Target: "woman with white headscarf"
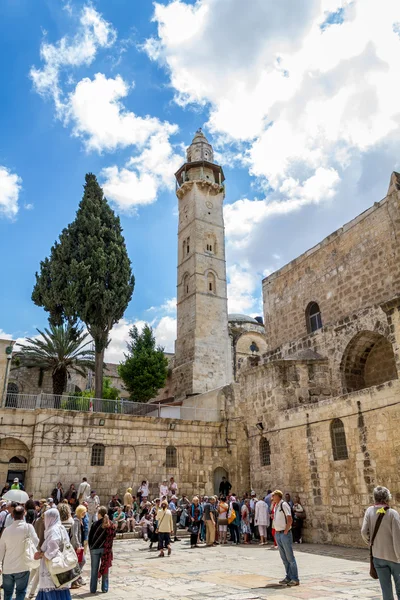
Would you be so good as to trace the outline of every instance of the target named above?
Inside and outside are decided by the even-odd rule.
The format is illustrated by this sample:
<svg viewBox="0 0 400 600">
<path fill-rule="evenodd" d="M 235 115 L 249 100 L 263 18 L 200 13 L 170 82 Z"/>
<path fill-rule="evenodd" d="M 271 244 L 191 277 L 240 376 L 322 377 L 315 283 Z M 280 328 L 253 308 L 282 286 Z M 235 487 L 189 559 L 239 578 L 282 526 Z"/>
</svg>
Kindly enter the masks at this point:
<svg viewBox="0 0 400 600">
<path fill-rule="evenodd" d="M 44 542 L 41 547 L 41 550 L 34 555 L 36 559 L 41 558 L 41 563 L 39 569 L 39 591 L 36 600 L 71 600 L 69 584 L 63 587 L 57 588 L 52 579 L 46 564 L 46 559 L 52 560 L 62 548 L 65 542 L 69 542 L 69 537 L 65 529 L 61 523 L 60 516 L 58 509 L 53 508 L 48 510 L 44 514 L 44 524 L 45 528 L 44 535 Z"/>
</svg>

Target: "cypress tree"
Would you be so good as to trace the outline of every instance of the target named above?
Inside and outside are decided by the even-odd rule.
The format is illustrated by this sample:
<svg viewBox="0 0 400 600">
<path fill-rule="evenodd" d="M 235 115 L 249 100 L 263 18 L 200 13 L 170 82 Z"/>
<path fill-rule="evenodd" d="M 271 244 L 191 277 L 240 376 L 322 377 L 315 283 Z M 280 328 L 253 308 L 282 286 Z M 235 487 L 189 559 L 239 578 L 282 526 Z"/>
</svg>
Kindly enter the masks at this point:
<svg viewBox="0 0 400 600">
<path fill-rule="evenodd" d="M 137 402 L 146 402 L 155 397 L 157 393 L 165 384 L 168 372 L 168 361 L 164 354 L 164 349 L 158 345 L 156 348 L 156 343 L 152 328 L 146 324 L 143 329 L 142 333 L 139 333 L 136 326 L 132 326 L 129 334 L 131 341 L 127 343 L 128 352 L 125 356 L 125 361 L 119 365 L 118 372 L 124 383 L 126 388 L 130 393 L 130 400 Z"/>
<path fill-rule="evenodd" d="M 78 319 L 85 324 L 94 341 L 95 351 L 95 396 L 102 398 L 104 352 L 109 342 L 109 333 L 115 323 L 121 319 L 133 293 L 134 281 L 119 218 L 110 207 L 95 176 L 89 172 L 85 178 L 84 193 L 74 221 L 62 231 L 58 241 L 52 247 L 50 257 L 41 262 L 40 273 L 36 273 L 36 282 L 32 296 L 34 303 L 45 308 L 50 314 L 50 321 L 56 325 L 65 321 L 76 323 Z"/>
</svg>

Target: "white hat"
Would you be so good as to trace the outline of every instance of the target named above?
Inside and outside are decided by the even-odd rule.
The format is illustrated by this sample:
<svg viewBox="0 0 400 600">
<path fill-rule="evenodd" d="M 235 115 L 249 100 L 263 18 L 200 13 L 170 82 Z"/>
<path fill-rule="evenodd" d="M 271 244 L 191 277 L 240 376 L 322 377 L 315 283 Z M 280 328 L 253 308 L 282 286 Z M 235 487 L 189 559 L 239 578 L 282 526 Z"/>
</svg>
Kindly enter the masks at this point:
<svg viewBox="0 0 400 600">
<path fill-rule="evenodd" d="M 19 478 L 17 477 L 15 478 L 14 479 L 14 483 L 19 483 Z"/>
<path fill-rule="evenodd" d="M 254 490 L 252 491 L 251 492 L 251 496 L 256 496 L 256 492 Z"/>
</svg>

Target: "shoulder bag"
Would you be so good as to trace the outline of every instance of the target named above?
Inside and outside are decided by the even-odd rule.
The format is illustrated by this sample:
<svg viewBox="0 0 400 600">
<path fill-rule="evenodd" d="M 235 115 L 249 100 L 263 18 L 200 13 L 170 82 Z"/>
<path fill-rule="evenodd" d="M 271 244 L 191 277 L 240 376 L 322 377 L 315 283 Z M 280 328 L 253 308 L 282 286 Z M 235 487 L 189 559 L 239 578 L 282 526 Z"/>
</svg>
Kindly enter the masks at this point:
<svg viewBox="0 0 400 600">
<path fill-rule="evenodd" d="M 63 548 L 50 560 L 46 558 L 46 564 L 49 571 L 52 576 L 67 572 L 74 568 L 78 565 L 78 558 L 76 553 L 70 541 L 63 540 Z"/>
<path fill-rule="evenodd" d="M 39 567 L 40 563 L 40 559 L 38 560 L 34 559 L 34 556 L 37 550 L 37 549 L 29 533 L 29 525 L 27 525 L 26 536 L 24 541 L 25 559 L 25 563 L 28 570 L 35 569 Z"/>
<path fill-rule="evenodd" d="M 370 545 L 370 574 L 371 578 L 376 579 L 378 579 L 378 575 L 373 561 L 372 547 L 384 516 L 385 516 L 386 512 L 387 511 L 384 512 L 379 514 L 378 518 L 376 522 L 373 534 Z"/>
</svg>

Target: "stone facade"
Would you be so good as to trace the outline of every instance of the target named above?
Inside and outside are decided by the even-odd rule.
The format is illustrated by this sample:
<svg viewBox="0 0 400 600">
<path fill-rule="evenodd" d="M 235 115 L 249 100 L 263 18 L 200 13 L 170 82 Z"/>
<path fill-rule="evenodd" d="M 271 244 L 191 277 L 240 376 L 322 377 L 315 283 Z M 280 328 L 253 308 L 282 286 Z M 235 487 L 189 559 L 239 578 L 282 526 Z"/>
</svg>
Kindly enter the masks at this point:
<svg viewBox="0 0 400 600">
<path fill-rule="evenodd" d="M 191 495 L 195 493 L 213 493 L 215 485 L 219 484 L 218 474 L 221 470 L 229 475 L 234 487 L 241 490 L 248 486 L 248 466 L 244 433 L 237 434 L 235 425 L 227 427 L 225 422 L 190 421 L 98 413 L 81 413 L 72 411 L 4 409 L 0 411 L 0 481 L 6 481 L 10 459 L 17 455 L 26 460 L 26 486 L 37 498 L 49 494 L 59 480 L 67 487 L 70 483 L 79 484 L 83 476 L 87 476 L 89 481 L 105 503 L 113 493 L 123 494 L 126 488 L 130 486 L 136 490 L 143 479 L 149 479 L 152 497 L 157 496 L 160 482 L 167 477 L 174 476 L 179 486 L 180 493 Z M 104 465 L 92 466 L 92 452 L 94 444 L 104 444 Z M 167 447 L 173 447 L 176 462 L 170 465 L 167 461 Z"/>
</svg>

